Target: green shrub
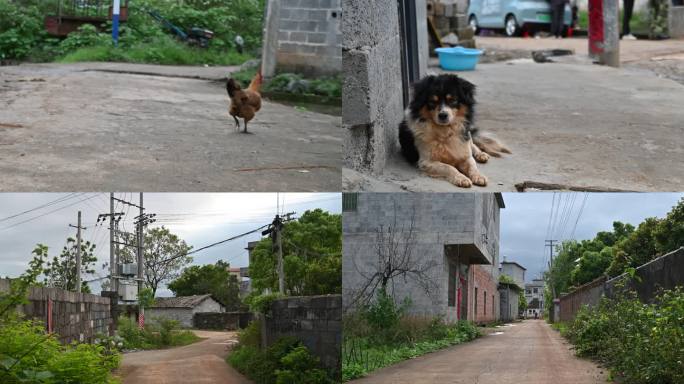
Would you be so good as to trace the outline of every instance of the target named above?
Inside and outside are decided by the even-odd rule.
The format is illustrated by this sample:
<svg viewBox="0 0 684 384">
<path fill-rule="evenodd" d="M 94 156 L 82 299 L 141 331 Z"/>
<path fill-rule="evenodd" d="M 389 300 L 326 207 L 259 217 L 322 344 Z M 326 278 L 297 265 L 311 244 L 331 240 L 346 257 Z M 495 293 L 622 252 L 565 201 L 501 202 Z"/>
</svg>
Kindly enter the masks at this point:
<svg viewBox="0 0 684 384">
<path fill-rule="evenodd" d="M 258 346 L 241 343 L 226 359 L 232 366 L 252 380 L 257 384 L 288 384 L 292 383 L 315 384 L 323 384 L 332 383 L 327 373 L 320 367 L 319 360 L 310 354 L 307 348 L 300 343 L 297 339 L 289 337 L 283 337 L 264 350 L 260 350 Z"/>
<path fill-rule="evenodd" d="M 331 382 L 325 371 L 319 368 L 320 364 L 319 359 L 311 355 L 305 346 L 299 345 L 291 350 L 284 356 L 280 360 L 283 369 L 276 370 L 276 384 L 325 384 Z"/>
<path fill-rule="evenodd" d="M 42 16 L 38 8 L 34 6 L 28 6 L 24 7 L 14 4 L 8 0 L 0 0 L 0 60 L 9 59 L 22 59 L 26 57 L 36 45 L 46 38 L 46 34 L 43 31 Z"/>
<path fill-rule="evenodd" d="M 261 320 L 255 320 L 250 322 L 246 328 L 239 332 L 238 339 L 240 345 L 245 346 L 259 347 L 261 342 Z"/>
<path fill-rule="evenodd" d="M 684 290 L 680 287 L 673 291 L 666 291 L 657 297 L 654 304 L 642 304 L 633 292 L 620 293 L 614 300 L 603 299 L 597 308 L 584 308 L 578 312 L 565 334 L 574 345 L 578 355 L 595 358 L 610 368 L 614 376 L 626 383 L 677 383 L 684 382 L 684 319 Z"/>
<path fill-rule="evenodd" d="M 179 330 L 179 324 L 177 321 L 164 318 L 159 318 L 153 319 L 145 324 L 144 329 L 139 328 L 137 322 L 122 315 L 118 321 L 118 335 L 121 337 L 124 349 L 157 349 L 176 346 L 188 345 L 201 339 L 191 331 L 185 330 Z"/>
</svg>

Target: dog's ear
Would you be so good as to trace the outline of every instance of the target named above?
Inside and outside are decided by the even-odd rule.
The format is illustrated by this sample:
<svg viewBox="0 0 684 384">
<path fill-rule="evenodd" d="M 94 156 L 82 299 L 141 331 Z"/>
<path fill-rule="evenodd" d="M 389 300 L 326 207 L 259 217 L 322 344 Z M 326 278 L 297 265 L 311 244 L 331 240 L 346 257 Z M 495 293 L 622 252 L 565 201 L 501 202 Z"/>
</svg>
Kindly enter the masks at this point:
<svg viewBox="0 0 684 384">
<path fill-rule="evenodd" d="M 427 103 L 427 99 L 435 81 L 436 77 L 432 75 L 430 75 L 416 82 L 412 86 L 413 90 L 413 94 L 409 106 L 410 111 L 413 118 L 418 118 L 420 109 Z"/>
<path fill-rule="evenodd" d="M 458 91 L 457 93 L 463 102 L 471 106 L 475 104 L 475 89 L 476 89 L 475 85 L 466 80 L 462 78 L 458 78 L 458 86 L 457 84 Z"/>
</svg>

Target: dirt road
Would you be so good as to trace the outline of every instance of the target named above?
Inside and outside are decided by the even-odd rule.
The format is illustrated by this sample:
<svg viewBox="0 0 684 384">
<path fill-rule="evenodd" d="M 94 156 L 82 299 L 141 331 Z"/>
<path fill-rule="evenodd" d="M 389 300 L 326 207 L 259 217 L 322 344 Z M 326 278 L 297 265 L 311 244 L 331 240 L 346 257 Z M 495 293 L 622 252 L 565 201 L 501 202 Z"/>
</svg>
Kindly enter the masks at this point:
<svg viewBox="0 0 684 384">
<path fill-rule="evenodd" d="M 227 345 L 236 340 L 237 334 L 233 332 L 194 331 L 197 335 L 207 339 L 187 346 L 162 350 L 156 350 L 136 352 L 125 354 L 118 373 L 122 379 L 123 384 L 196 384 L 206 383 L 241 384 L 250 384 L 251 382 L 228 365 L 225 360 L 228 353 Z"/>
<path fill-rule="evenodd" d="M 128 64 L 89 63 L 85 64 L 52 64 L 0 67 L 0 177 L 3 181 L 0 190 L 13 191 L 133 190 L 154 191 L 339 191 L 342 156 L 341 118 L 268 101 L 264 102 L 261 110 L 249 125 L 252 134 L 237 133 L 233 119 L 228 114 L 228 96 L 225 89 L 225 77 L 237 68 L 172 67 Z"/>
<path fill-rule="evenodd" d="M 494 333 L 472 342 L 410 360 L 378 371 L 370 376 L 353 382 L 361 384 L 403 384 L 461 383 L 468 384 L 476 383 L 481 384 L 519 383 L 534 384 L 600 384 L 606 382 L 607 373 L 590 362 L 575 357 L 564 340 L 542 320 L 528 320 L 523 322 L 500 328 Z"/>
</svg>

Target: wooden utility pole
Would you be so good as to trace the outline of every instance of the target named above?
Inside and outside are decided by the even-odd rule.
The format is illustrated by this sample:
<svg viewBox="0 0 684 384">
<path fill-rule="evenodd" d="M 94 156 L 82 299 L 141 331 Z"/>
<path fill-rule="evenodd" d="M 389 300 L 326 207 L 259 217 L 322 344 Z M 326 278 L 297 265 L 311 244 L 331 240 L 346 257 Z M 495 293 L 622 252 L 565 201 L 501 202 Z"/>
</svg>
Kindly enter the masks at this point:
<svg viewBox="0 0 684 384">
<path fill-rule="evenodd" d="M 81 229 L 85 230 L 86 228 L 81 226 L 81 211 L 78 211 L 77 222 L 76 226 L 70 224 L 69 226 L 77 228 L 77 240 L 76 263 L 76 290 L 79 294 L 81 291 Z"/>
</svg>

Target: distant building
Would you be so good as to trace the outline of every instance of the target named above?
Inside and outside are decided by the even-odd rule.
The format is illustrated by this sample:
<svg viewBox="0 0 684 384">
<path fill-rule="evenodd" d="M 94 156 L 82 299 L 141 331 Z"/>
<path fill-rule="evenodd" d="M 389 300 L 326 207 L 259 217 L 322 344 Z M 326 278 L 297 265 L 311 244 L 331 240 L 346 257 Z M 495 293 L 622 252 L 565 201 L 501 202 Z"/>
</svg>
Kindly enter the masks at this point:
<svg viewBox="0 0 684 384">
<path fill-rule="evenodd" d="M 165 318 L 179 321 L 183 327 L 193 327 L 193 317 L 195 313 L 206 312 L 211 312 L 218 313 L 225 312 L 224 306 L 214 299 L 209 294 L 201 295 L 174 297 L 156 298 L 154 304 L 145 311 L 145 318 L 152 321 L 156 318 Z"/>
<path fill-rule="evenodd" d="M 500 270 L 501 274 L 506 275 L 513 279 L 516 285 L 517 285 L 522 289 L 525 285 L 525 274 L 526 268 L 525 268 L 516 262 L 512 261 L 502 261 Z"/>
<path fill-rule="evenodd" d="M 527 318 L 534 317 L 535 313 L 539 318 L 543 317 L 544 309 L 544 281 L 541 279 L 534 279 L 532 282 L 525 285 L 525 297 L 528 303 L 527 308 L 526 314 L 525 314 Z"/>
<path fill-rule="evenodd" d="M 370 193 L 346 193 L 343 197 L 343 234 L 346 242 L 343 251 L 343 299 L 348 309 L 356 294 L 355 290 L 367 281 L 366 274 L 359 271 L 371 272 L 377 262 L 376 249 L 378 228 L 394 225 L 397 230 L 409 228 L 413 220 L 415 242 L 413 253 L 420 262 L 432 261 L 434 266 L 429 272 L 434 287 L 428 293 L 416 280 L 399 278 L 393 280 L 391 284 L 395 299 L 399 301 L 407 297 L 412 302 L 409 311 L 417 315 L 442 316 L 448 321 L 469 320 L 482 323 L 496 321 L 499 317 L 498 268 L 500 209 L 505 207 L 500 193 L 466 193 L 437 195 L 426 193 L 404 194 Z"/>
<path fill-rule="evenodd" d="M 499 289 L 498 287 L 500 298 L 500 316 L 502 321 L 513 321 L 519 317 L 519 294 L 523 289 L 526 269 L 516 262 L 503 261 L 500 270 L 502 275 L 508 276 L 514 282 L 510 283 L 499 282 Z"/>
</svg>

